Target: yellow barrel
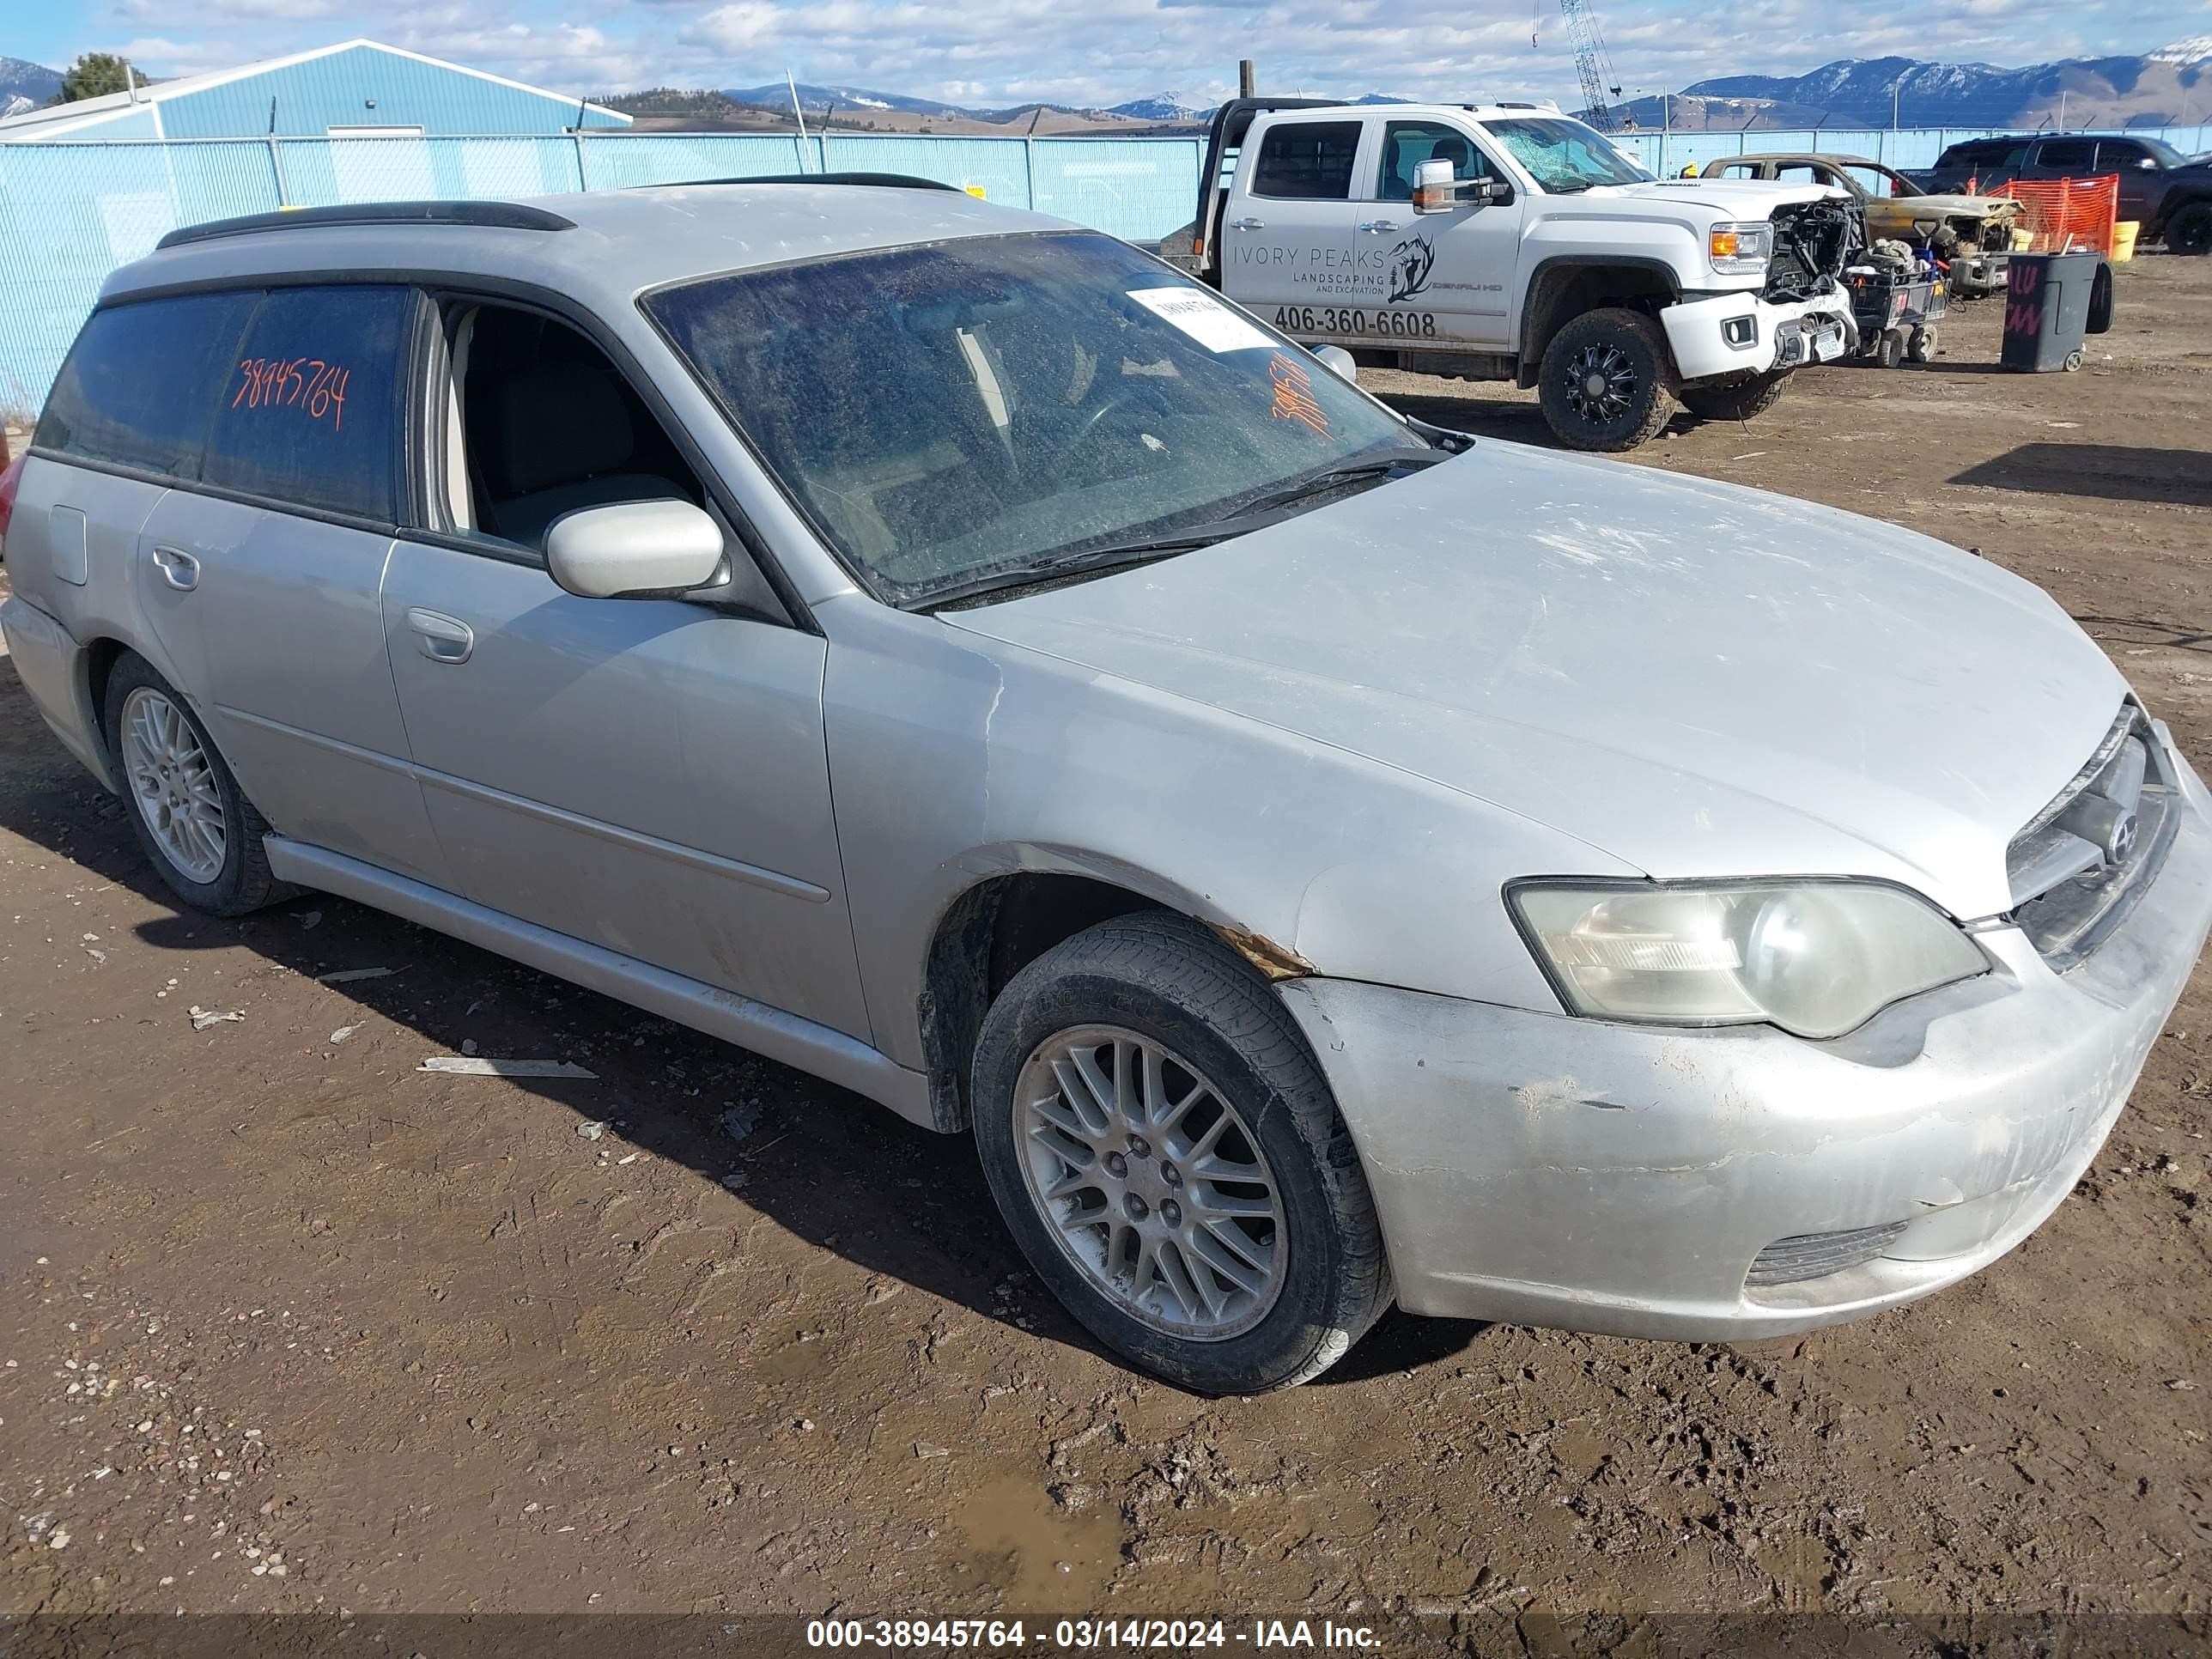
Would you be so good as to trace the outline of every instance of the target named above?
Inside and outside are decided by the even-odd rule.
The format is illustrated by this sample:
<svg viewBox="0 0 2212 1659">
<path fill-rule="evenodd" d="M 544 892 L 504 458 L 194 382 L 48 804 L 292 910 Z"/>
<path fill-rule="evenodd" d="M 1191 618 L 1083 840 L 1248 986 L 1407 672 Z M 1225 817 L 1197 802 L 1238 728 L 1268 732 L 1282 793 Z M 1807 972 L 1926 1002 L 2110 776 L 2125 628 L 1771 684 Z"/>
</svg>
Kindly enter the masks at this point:
<svg viewBox="0 0 2212 1659">
<path fill-rule="evenodd" d="M 2122 221 L 2114 223 L 2110 258 L 2113 263 L 2129 262 L 2133 258 L 2141 223 L 2134 221 Z"/>
</svg>

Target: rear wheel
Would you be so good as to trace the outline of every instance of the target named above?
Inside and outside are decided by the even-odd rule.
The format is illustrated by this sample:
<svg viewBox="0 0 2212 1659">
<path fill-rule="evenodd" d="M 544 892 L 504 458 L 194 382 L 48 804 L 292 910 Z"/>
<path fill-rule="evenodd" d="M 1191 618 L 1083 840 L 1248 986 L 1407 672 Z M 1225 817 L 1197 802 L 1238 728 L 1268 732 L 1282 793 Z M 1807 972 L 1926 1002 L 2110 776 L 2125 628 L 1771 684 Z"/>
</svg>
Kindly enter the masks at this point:
<svg viewBox="0 0 2212 1659">
<path fill-rule="evenodd" d="M 273 877 L 262 843 L 270 826 L 250 804 L 189 703 L 142 657 L 126 653 L 114 665 L 106 684 L 104 714 L 108 742 L 131 807 L 131 821 L 141 846 L 171 890 L 189 906 L 219 915 L 236 916 L 260 908 L 293 891 Z"/>
<path fill-rule="evenodd" d="M 1782 399 L 1790 371 L 1780 371 L 1720 384 L 1685 387 L 1677 394 L 1684 407 L 1700 419 L 1711 421 L 1747 421 L 1765 413 Z"/>
<path fill-rule="evenodd" d="M 2175 214 L 2166 228 L 2165 240 L 2168 252 L 2179 254 L 2198 256 L 2212 253 L 2212 203 L 2199 202 L 2187 206 Z"/>
<path fill-rule="evenodd" d="M 1663 333 L 1653 319 L 1619 307 L 1583 313 L 1563 325 L 1546 349 L 1540 369 L 1540 398 L 1548 425 L 1561 444 L 1578 450 L 1614 453 L 1632 449 L 1657 434 L 1669 416 L 1672 368 Z"/>
<path fill-rule="evenodd" d="M 1066 941 L 1016 975 L 988 1012 L 972 1072 L 975 1132 L 984 1171 L 1008 1226 L 1040 1279 L 1097 1339 L 1139 1368 L 1207 1394 L 1257 1393 L 1306 1381 L 1342 1357 L 1390 1301 L 1391 1285 L 1375 1210 L 1348 1131 L 1295 1023 L 1273 991 L 1209 931 L 1184 918 L 1156 913 L 1115 918 Z"/>
</svg>

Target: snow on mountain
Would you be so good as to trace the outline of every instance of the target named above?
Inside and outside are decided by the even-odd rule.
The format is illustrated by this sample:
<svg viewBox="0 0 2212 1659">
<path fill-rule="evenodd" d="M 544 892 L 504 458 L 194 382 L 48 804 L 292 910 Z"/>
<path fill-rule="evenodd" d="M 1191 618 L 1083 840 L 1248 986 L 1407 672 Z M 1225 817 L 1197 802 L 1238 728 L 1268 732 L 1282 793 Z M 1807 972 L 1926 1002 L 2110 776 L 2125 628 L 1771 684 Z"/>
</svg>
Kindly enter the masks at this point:
<svg viewBox="0 0 2212 1659">
<path fill-rule="evenodd" d="M 2212 63 L 2212 34 L 2202 34 L 2181 40 L 2147 55 L 2148 62 L 2188 67 Z"/>
<path fill-rule="evenodd" d="M 30 61 L 9 57 L 0 57 L 0 106 L 6 106 L 13 98 L 27 99 L 33 107 L 46 104 L 60 92 L 63 77 L 59 72 Z"/>
</svg>

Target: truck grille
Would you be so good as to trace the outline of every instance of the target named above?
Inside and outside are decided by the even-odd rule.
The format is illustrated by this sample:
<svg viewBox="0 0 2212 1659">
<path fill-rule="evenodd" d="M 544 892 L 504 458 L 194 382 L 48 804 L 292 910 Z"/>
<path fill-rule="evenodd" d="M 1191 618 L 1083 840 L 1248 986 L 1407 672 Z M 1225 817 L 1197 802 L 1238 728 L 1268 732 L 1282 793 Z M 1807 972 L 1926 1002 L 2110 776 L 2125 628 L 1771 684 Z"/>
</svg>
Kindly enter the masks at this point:
<svg viewBox="0 0 2212 1659">
<path fill-rule="evenodd" d="M 1905 1229 L 1907 1223 L 1900 1221 L 1864 1228 L 1790 1237 L 1777 1240 L 1758 1254 L 1747 1274 L 1746 1284 L 1753 1287 L 1778 1285 L 1819 1278 L 1876 1259 Z"/>
<path fill-rule="evenodd" d="M 2014 839 L 2008 849 L 2008 872 L 2015 921 L 2044 958 L 2060 972 L 2080 963 L 2118 926 L 2154 880 L 2179 827 L 2177 786 L 2139 707 L 2125 704 L 2106 735 L 2068 785 Z"/>
</svg>

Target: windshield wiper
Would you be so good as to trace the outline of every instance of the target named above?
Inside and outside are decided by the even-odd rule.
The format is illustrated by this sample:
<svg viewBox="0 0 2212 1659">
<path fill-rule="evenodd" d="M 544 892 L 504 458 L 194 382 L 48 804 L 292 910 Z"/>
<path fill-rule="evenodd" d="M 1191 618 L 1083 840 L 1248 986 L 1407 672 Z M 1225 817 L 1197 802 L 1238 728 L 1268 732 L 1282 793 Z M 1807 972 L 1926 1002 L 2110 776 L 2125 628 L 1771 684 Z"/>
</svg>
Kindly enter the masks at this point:
<svg viewBox="0 0 2212 1659">
<path fill-rule="evenodd" d="M 1238 517 L 1294 503 L 1326 492 L 1370 479 L 1379 480 L 1401 470 L 1419 471 L 1451 459 L 1448 452 L 1432 450 L 1406 452 L 1337 466 L 1294 480 L 1244 501 L 1239 507 Z"/>
<path fill-rule="evenodd" d="M 1370 479 L 1377 481 L 1401 469 L 1420 470 L 1453 458 L 1443 451 L 1409 451 L 1364 462 L 1348 464 L 1311 474 L 1241 502 L 1233 514 L 1172 531 L 1048 554 L 997 568 L 925 596 L 920 604 L 932 610 L 983 595 L 1071 577 L 1107 574 L 1211 545 L 1295 516 L 1285 509 L 1309 497 Z"/>
</svg>

